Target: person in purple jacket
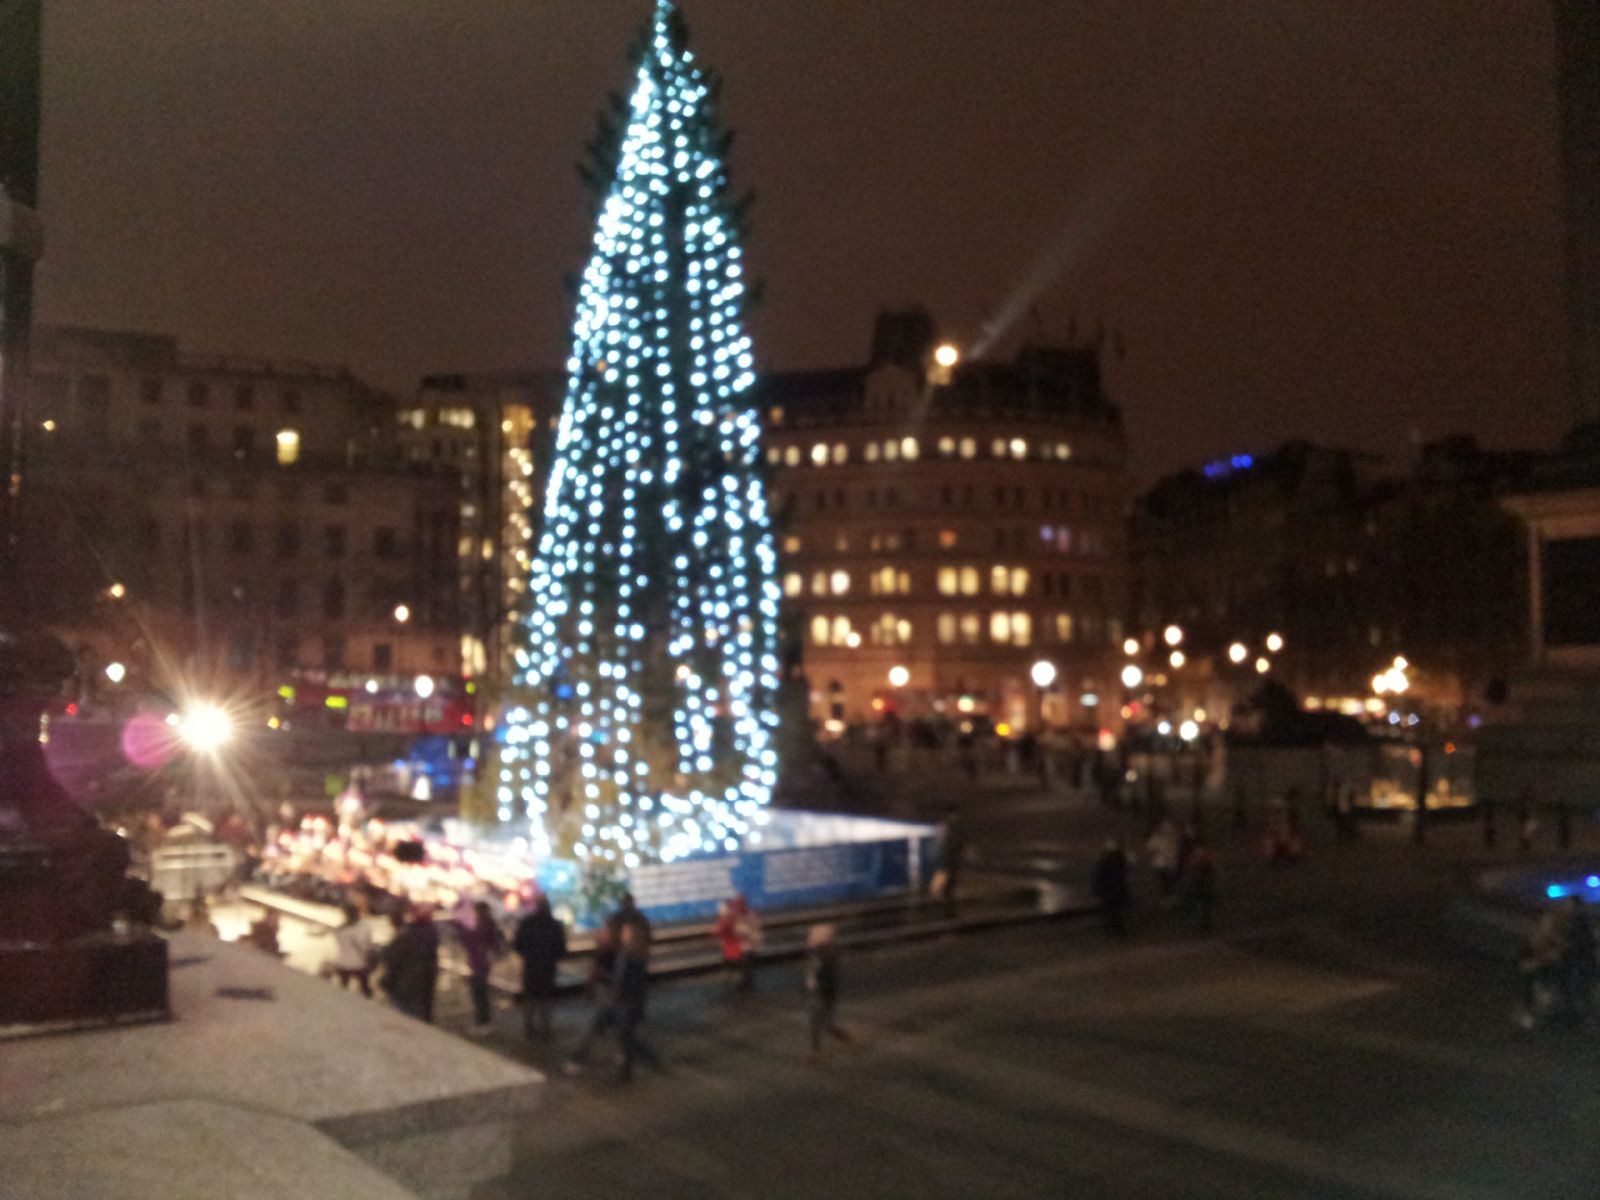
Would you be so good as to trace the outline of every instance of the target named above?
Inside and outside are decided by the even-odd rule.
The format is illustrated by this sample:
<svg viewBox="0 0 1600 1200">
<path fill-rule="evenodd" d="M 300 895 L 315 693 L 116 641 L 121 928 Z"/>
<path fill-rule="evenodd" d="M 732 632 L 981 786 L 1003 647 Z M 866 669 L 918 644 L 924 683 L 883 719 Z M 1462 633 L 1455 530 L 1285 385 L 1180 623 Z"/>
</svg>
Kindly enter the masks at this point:
<svg viewBox="0 0 1600 1200">
<path fill-rule="evenodd" d="M 506 939 L 495 921 L 488 902 L 480 900 L 473 907 L 470 920 L 453 922 L 456 934 L 466 956 L 469 969 L 469 985 L 473 1007 L 473 1025 L 468 1031 L 471 1036 L 481 1036 L 488 1032 L 491 1019 L 489 988 L 489 973 L 494 959 L 506 951 Z"/>
</svg>

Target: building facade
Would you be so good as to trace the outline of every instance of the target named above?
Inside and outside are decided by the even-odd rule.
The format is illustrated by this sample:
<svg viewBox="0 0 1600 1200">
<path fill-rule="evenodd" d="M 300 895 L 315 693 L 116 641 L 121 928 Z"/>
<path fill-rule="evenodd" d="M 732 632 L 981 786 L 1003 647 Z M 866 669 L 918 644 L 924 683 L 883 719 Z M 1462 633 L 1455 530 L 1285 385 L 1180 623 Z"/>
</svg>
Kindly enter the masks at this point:
<svg viewBox="0 0 1600 1200">
<path fill-rule="evenodd" d="M 879 316 L 868 364 L 851 369 L 770 374 L 761 384 L 786 619 L 809 687 L 812 717 L 834 728 L 896 716 L 984 717 L 1019 730 L 1044 724 L 1096 729 L 1116 721 L 1111 689 L 1126 590 L 1125 514 L 1129 490 L 1121 415 L 1102 391 L 1096 351 L 1026 346 L 1010 361 L 955 362 L 926 313 L 915 310 Z M 1039 661 L 1055 669 L 1050 687 L 1040 690 L 1031 679 Z"/>
<path fill-rule="evenodd" d="M 1519 532 L 1497 502 L 1527 471 L 1530 455 L 1484 452 L 1468 439 L 1453 439 L 1426 446 L 1409 472 L 1390 472 L 1376 456 L 1293 441 L 1266 455 L 1241 455 L 1167 477 L 1138 498 L 1131 527 L 1134 580 L 1133 628 L 1143 669 L 1161 682 L 1141 694 L 1158 715 L 1185 720 L 1196 706 L 1221 716 L 1268 674 L 1315 705 L 1367 712 L 1380 708 L 1373 681 L 1402 659 L 1409 669 L 1408 701 L 1453 710 L 1480 708 L 1495 680 L 1503 680 L 1521 655 L 1519 607 L 1524 586 Z M 1170 625 L 1181 631 L 1181 666 L 1173 667 L 1164 635 Z"/>
<path fill-rule="evenodd" d="M 144 685 L 168 691 L 180 685 L 258 689 L 300 680 L 406 687 L 419 675 L 439 676 L 441 690 L 460 673 L 456 495 L 448 474 L 400 461 L 394 449 L 392 402 L 339 368 L 183 353 L 171 337 L 41 326 L 35 330 L 29 409 L 29 486 L 24 547 L 35 608 L 77 648 L 86 678 L 102 680 L 105 666 L 120 663 L 129 689 Z"/>
<path fill-rule="evenodd" d="M 464 664 L 494 696 L 512 675 L 518 626 L 526 608 L 527 588 L 543 505 L 544 489 L 564 395 L 565 377 L 558 372 L 523 371 L 441 375 L 424 378 L 413 402 L 399 412 L 398 435 L 402 456 L 419 467 L 446 472 L 456 484 L 458 523 L 456 578 Z"/>
</svg>

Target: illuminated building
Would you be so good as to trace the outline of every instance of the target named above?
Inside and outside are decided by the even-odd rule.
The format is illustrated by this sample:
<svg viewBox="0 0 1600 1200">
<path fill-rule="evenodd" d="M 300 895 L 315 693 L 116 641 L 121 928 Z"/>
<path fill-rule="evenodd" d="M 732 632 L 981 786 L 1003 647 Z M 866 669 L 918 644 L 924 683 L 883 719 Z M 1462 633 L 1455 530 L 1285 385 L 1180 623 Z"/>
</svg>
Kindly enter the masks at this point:
<svg viewBox="0 0 1600 1200">
<path fill-rule="evenodd" d="M 786 620 L 800 646 L 815 719 L 863 723 L 892 710 L 903 716 L 978 714 L 1020 730 L 1034 723 L 1030 670 L 1043 657 L 1058 669 L 1053 689 L 1042 706 L 1045 723 L 1086 728 L 1118 723 L 1109 703 L 1125 595 L 1124 515 L 1129 491 L 1121 414 L 1103 393 L 1095 350 L 1025 345 L 1010 361 L 964 361 L 939 346 L 933 319 L 921 310 L 880 314 L 868 363 L 858 368 L 780 373 L 763 379 L 762 400 L 779 535 Z M 897 665 L 906 668 L 907 684 L 895 688 L 888 675 Z"/>
<path fill-rule="evenodd" d="M 183 353 L 171 337 L 48 326 L 35 328 L 30 413 L 30 491 L 24 561 L 41 565 L 36 607 L 79 651 L 91 676 L 110 660 L 128 664 L 132 687 L 180 672 L 260 685 L 285 679 L 459 674 L 459 599 L 454 584 L 457 506 L 449 477 L 403 463 L 393 453 L 393 403 L 338 367 Z M 405 623 L 393 616 L 402 603 L 409 611 Z"/>
<path fill-rule="evenodd" d="M 566 380 L 557 372 L 524 371 L 441 375 L 424 378 L 412 404 L 398 412 L 399 446 L 406 460 L 447 474 L 459 484 L 458 564 L 463 664 L 494 696 L 512 673 L 516 625 L 527 613 L 527 585 L 542 512 L 543 492 Z"/>
</svg>

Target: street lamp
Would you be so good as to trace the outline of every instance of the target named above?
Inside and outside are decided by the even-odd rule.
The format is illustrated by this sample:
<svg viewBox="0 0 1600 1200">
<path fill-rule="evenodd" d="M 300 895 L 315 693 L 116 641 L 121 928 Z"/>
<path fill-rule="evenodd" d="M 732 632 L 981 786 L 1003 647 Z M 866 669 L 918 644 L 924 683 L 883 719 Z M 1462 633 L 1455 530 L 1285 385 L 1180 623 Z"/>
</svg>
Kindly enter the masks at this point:
<svg viewBox="0 0 1600 1200">
<path fill-rule="evenodd" d="M 1043 710 L 1045 691 L 1051 687 L 1057 677 L 1057 669 L 1051 661 L 1040 659 L 1033 664 L 1030 671 L 1030 676 L 1035 686 L 1035 726 L 1040 729 L 1044 727 Z"/>
<path fill-rule="evenodd" d="M 910 672 L 904 665 L 895 665 L 888 671 L 888 680 L 890 685 L 898 689 L 907 685 L 910 679 Z"/>
<path fill-rule="evenodd" d="M 414 683 L 414 689 L 417 696 L 424 700 L 432 696 L 435 690 L 434 680 L 429 675 L 418 675 Z"/>
<path fill-rule="evenodd" d="M 1124 640 L 1123 646 L 1124 652 L 1130 657 L 1139 653 L 1140 645 L 1137 639 L 1130 637 Z"/>
<path fill-rule="evenodd" d="M 960 353 L 958 348 L 950 343 L 943 343 L 934 350 L 934 362 L 941 368 L 948 370 L 954 367 L 960 361 Z"/>
<path fill-rule="evenodd" d="M 393 611 L 394 620 L 398 623 L 403 624 L 408 622 L 411 616 L 411 611 L 408 605 L 403 603 L 396 605 Z"/>
<path fill-rule="evenodd" d="M 1177 647 L 1183 641 L 1184 635 L 1183 630 L 1178 626 L 1173 624 L 1167 626 L 1163 632 L 1163 638 L 1168 647 Z"/>
<path fill-rule="evenodd" d="M 1273 632 L 1268 634 L 1265 640 L 1266 647 L 1269 652 L 1274 654 L 1280 652 L 1284 645 L 1284 640 L 1280 634 Z"/>
<path fill-rule="evenodd" d="M 1255 662 L 1255 668 L 1258 674 L 1265 674 L 1270 670 L 1271 664 L 1270 660 L 1264 656 L 1257 658 Z"/>
<path fill-rule="evenodd" d="M 1144 678 L 1144 673 L 1136 664 L 1128 663 L 1121 672 L 1121 679 L 1124 686 L 1131 689 L 1139 686 Z"/>
<path fill-rule="evenodd" d="M 1233 642 L 1228 649 L 1228 657 L 1231 662 L 1235 664 L 1240 664 L 1244 662 L 1248 655 L 1248 651 L 1244 644 L 1239 642 Z"/>
<path fill-rule="evenodd" d="M 223 708 L 213 703 L 198 703 L 186 710 L 176 723 L 179 734 L 190 748 L 202 754 L 215 755 L 232 741 L 234 734 L 234 721 Z"/>
<path fill-rule="evenodd" d="M 1186 657 L 1181 650 L 1174 649 L 1169 656 L 1170 665 L 1175 669 L 1180 668 L 1186 663 Z"/>
<path fill-rule="evenodd" d="M 126 678 L 126 666 L 120 662 L 114 661 L 105 666 L 104 672 L 106 677 L 113 685 L 120 684 Z"/>
</svg>

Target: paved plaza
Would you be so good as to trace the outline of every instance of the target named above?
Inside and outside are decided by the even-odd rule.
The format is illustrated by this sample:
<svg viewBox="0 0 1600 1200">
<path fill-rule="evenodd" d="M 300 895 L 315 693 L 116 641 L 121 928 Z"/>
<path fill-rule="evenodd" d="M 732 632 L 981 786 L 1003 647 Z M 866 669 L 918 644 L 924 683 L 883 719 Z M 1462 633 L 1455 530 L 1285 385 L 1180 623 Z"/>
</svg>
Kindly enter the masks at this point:
<svg viewBox="0 0 1600 1200">
<path fill-rule="evenodd" d="M 1470 830 L 1447 831 L 1418 849 L 1396 831 L 1376 831 L 1354 846 L 1323 844 L 1306 865 L 1275 868 L 1253 862 L 1240 844 L 1224 851 L 1226 909 L 1213 937 L 1146 903 L 1130 944 L 1111 944 L 1090 918 L 877 949 L 847 958 L 842 1019 L 859 1041 L 809 1062 L 797 967 L 764 970 L 757 995 L 736 999 L 715 979 L 660 985 L 652 997 L 649 1030 L 669 1069 L 623 1088 L 611 1083 L 604 1062 L 575 1080 L 554 1071 L 582 1021 L 582 1005 L 568 1006 L 553 1047 L 526 1048 L 505 1011 L 490 1046 L 552 1071 L 541 1112 L 520 1132 L 514 1176 L 480 1191 L 479 1200 L 575 1196 L 791 1196 L 1424 1197 L 1435 1198 L 1592 1196 L 1596 1189 L 1600 1034 L 1521 1033 L 1509 1020 L 1515 996 L 1508 966 L 1469 958 L 1444 939 L 1439 917 L 1470 853 Z M 1027 827 L 1019 839 L 1048 857 L 1051 829 L 1072 831 L 1054 846 L 1067 872 L 1095 824 L 1117 819 L 1058 802 L 1017 799 L 973 825 L 998 850 L 1009 821 Z"/>
</svg>

